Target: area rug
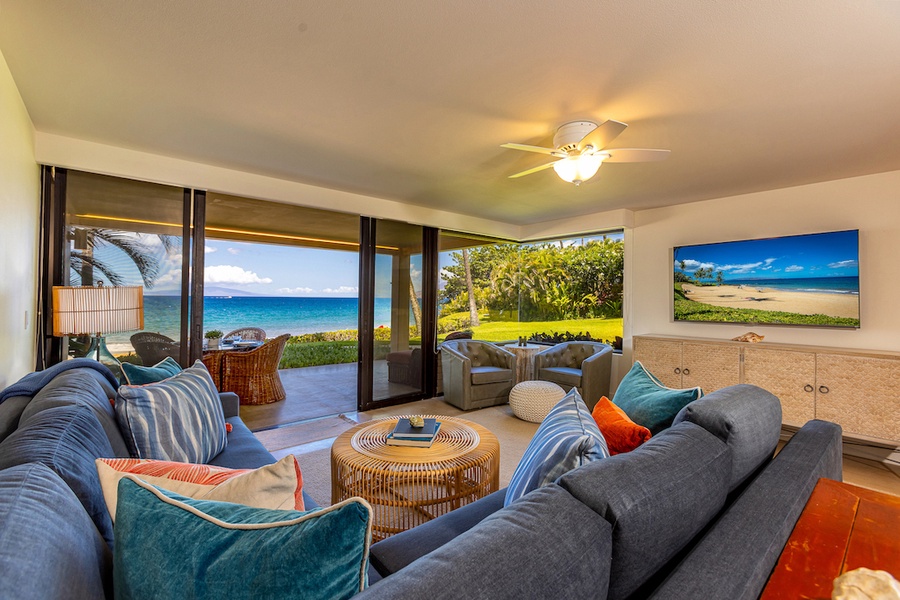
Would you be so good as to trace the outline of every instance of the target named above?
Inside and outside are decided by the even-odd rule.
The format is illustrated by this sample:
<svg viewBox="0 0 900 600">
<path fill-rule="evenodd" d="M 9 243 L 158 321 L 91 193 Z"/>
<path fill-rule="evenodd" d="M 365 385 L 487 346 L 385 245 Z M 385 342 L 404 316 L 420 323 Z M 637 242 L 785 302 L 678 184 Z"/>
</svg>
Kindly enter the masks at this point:
<svg viewBox="0 0 900 600">
<path fill-rule="evenodd" d="M 412 414 L 456 416 L 478 423 L 494 433 L 500 444 L 500 471 L 499 476 L 501 489 L 507 485 L 519 461 L 539 424 L 522 421 L 515 417 L 508 405 L 504 405 L 466 412 L 459 410 L 440 399 L 430 399 L 422 401 L 356 414 L 357 419 L 361 422 L 387 417 Z M 297 448 L 273 453 L 279 458 L 289 453 L 296 455 L 301 468 L 304 481 L 304 490 L 321 506 L 331 505 L 331 485 L 330 452 L 333 437 Z"/>
</svg>

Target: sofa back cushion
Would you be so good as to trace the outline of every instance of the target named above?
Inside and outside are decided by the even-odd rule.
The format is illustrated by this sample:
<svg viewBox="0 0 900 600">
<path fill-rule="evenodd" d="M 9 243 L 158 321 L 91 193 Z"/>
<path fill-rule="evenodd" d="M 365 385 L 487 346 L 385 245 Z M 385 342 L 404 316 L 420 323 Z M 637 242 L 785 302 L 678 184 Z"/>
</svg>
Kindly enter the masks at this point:
<svg viewBox="0 0 900 600">
<path fill-rule="evenodd" d="M 725 444 L 701 427 L 692 423 L 681 423 L 652 438 L 634 451 L 594 462 L 566 474 L 559 481 L 559 485 L 607 520 L 612 526 L 612 557 L 609 598 L 614 600 L 631 596 L 699 533 L 724 505 L 731 473 L 731 451 Z"/>
<path fill-rule="evenodd" d="M 22 600 L 46 600 L 74 598 L 100 598 L 112 596 L 112 554 L 76 496 L 61 478 L 46 466 L 38 463 L 29 463 L 0 471 L 0 592 L 0 598 L 14 598 Z"/>
<path fill-rule="evenodd" d="M 130 456 L 130 451 L 119 429 L 111 400 L 115 398 L 115 392 L 103 376 L 95 370 L 81 368 L 64 371 L 55 377 L 35 395 L 22 412 L 19 426 L 24 426 L 30 418 L 44 410 L 59 406 L 83 405 L 90 408 L 96 415 L 112 447 L 114 456 L 124 458 Z"/>
<path fill-rule="evenodd" d="M 58 474 L 75 494 L 103 537 L 112 547 L 113 539 L 112 525 L 106 506 L 94 460 L 100 457 L 112 457 L 113 452 L 103 429 L 92 410 L 83 404 L 50 408 L 37 414 L 0 444 L 0 470 L 14 466 L 34 462 L 44 464 Z"/>
<path fill-rule="evenodd" d="M 685 406 L 674 419 L 674 423 L 688 421 L 699 425 L 720 439 L 731 448 L 733 464 L 729 489 L 734 490 L 764 463 L 772 458 L 781 433 L 782 413 L 780 401 L 771 393 L 756 386 L 743 384 L 720 389 Z"/>
</svg>

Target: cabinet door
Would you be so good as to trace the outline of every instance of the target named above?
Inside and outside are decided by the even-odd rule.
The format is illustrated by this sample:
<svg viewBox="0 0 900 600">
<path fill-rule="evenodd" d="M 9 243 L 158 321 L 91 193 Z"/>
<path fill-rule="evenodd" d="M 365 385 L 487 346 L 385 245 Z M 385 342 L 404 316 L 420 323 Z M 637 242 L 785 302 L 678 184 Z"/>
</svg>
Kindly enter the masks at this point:
<svg viewBox="0 0 900 600">
<path fill-rule="evenodd" d="M 666 387 L 681 388 L 682 384 L 681 368 L 682 364 L 682 342 L 675 340 L 666 340 L 637 337 L 634 340 L 634 359 L 641 362 L 647 370 L 661 381 Z"/>
<path fill-rule="evenodd" d="M 845 434 L 857 434 L 890 440 L 900 440 L 900 360 L 820 353 L 817 356 L 817 383 L 816 418 L 837 422 L 841 425 Z"/>
<path fill-rule="evenodd" d="M 740 359 L 741 347 L 734 345 L 725 345 L 685 342 L 683 346 L 682 369 L 682 387 L 700 387 L 705 395 L 718 389 L 740 383 Z"/>
<path fill-rule="evenodd" d="M 743 365 L 743 383 L 755 385 L 767 390 L 779 398 L 782 406 L 782 419 L 784 423 L 796 426 L 801 426 L 815 417 L 816 354 L 809 352 L 802 352 L 747 347 L 743 349 L 744 360 Z"/>
</svg>

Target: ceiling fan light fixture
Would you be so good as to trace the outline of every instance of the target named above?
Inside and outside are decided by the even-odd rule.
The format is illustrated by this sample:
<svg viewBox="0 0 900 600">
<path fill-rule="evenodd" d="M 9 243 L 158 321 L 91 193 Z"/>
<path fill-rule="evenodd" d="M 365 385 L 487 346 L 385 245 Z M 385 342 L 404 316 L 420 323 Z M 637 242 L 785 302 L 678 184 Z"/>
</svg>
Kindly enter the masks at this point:
<svg viewBox="0 0 900 600">
<path fill-rule="evenodd" d="M 567 182 L 573 183 L 577 186 L 593 177 L 600 167 L 605 156 L 596 154 L 583 154 L 576 156 L 571 156 L 553 163 L 553 169 L 561 179 Z"/>
</svg>

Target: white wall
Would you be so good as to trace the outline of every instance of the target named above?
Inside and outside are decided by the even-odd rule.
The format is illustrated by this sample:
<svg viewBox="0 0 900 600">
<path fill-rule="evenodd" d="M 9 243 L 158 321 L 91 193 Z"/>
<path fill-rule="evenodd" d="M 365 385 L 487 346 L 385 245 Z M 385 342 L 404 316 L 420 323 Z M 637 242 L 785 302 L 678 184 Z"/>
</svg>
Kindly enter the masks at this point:
<svg viewBox="0 0 900 600">
<path fill-rule="evenodd" d="M 34 128 L 4 58 L 0 53 L 0 147 L 0 212 L 4 221 L 0 235 L 0 390 L 34 369 L 35 359 L 34 327 L 35 319 L 40 191 L 40 171 L 34 159 Z"/>
<path fill-rule="evenodd" d="M 864 349 L 900 351 L 900 171 L 782 189 L 665 208 L 636 211 L 631 238 L 631 259 L 625 263 L 630 297 L 625 300 L 632 313 L 625 334 L 659 334 L 728 339 L 751 330 L 765 336 L 766 341 Z M 857 330 L 793 327 L 732 325 L 674 322 L 672 318 L 672 248 L 680 245 L 820 232 L 848 229 L 860 229 L 860 272 L 861 328 Z"/>
</svg>

